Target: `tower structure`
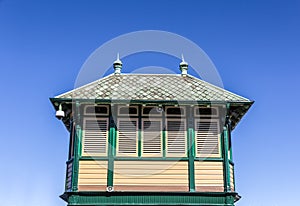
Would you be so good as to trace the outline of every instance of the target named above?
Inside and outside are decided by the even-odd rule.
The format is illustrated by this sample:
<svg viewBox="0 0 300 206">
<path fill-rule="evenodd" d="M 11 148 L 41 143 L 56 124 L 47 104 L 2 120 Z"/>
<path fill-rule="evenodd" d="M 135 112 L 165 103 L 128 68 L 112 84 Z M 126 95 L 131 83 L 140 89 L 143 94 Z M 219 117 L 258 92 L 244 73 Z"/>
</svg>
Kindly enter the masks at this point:
<svg viewBox="0 0 300 206">
<path fill-rule="evenodd" d="M 180 65 L 181 74 L 121 74 L 122 63 L 118 56 L 114 64 L 115 73 L 50 99 L 57 112 L 56 116 L 63 122 L 70 134 L 70 143 L 66 171 L 65 191 L 61 196 L 69 206 L 88 205 L 212 205 L 233 205 L 240 197 L 236 191 L 234 173 L 234 165 L 232 157 L 231 136 L 232 131 L 254 102 L 248 99 L 232 93 L 188 74 L 188 63 L 182 58 Z"/>
</svg>

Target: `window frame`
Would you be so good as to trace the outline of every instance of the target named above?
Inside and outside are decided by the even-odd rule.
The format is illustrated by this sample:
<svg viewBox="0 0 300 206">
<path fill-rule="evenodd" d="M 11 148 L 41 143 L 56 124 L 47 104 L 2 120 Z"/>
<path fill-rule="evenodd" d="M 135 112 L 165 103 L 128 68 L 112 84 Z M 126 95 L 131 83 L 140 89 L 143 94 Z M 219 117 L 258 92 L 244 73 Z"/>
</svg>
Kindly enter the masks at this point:
<svg viewBox="0 0 300 206">
<path fill-rule="evenodd" d="M 194 131 L 195 147 L 195 157 L 200 158 L 220 158 L 222 157 L 222 153 L 221 136 L 221 130 L 219 122 L 219 119 L 196 119 L 195 117 L 194 122 Z M 197 123 L 199 122 L 214 122 L 216 123 L 218 132 L 217 131 L 218 149 L 218 154 L 201 154 L 200 151 L 198 152 L 198 141 L 197 133 L 198 135 Z"/>
<path fill-rule="evenodd" d="M 143 118 L 141 117 L 141 149 L 140 147 L 141 153 L 141 157 L 163 157 L 163 137 L 163 119 L 161 118 Z M 156 121 L 160 121 L 160 131 L 158 131 L 160 134 L 160 153 L 144 153 L 144 132 L 145 134 L 144 126 L 144 122 L 149 120 L 152 121 L 150 120 Z"/>
<path fill-rule="evenodd" d="M 187 157 L 188 151 L 188 147 L 187 142 L 188 144 L 187 137 L 187 119 L 185 118 L 166 118 L 165 121 L 165 153 L 165 157 L 176 157 L 180 158 L 183 157 Z M 184 144 L 185 150 L 184 148 L 185 153 L 183 154 L 176 154 L 168 153 L 168 135 L 169 132 L 167 128 L 168 128 L 168 121 L 183 121 L 184 129 L 183 128 L 184 136 L 185 146 Z"/>
<path fill-rule="evenodd" d="M 108 116 L 109 114 L 109 105 L 91 105 L 87 104 L 89 105 L 84 105 L 84 115 L 87 116 L 92 116 L 90 115 L 99 116 Z M 98 113 L 94 112 L 92 113 L 88 113 L 87 110 L 88 107 L 96 107 L 94 108 L 99 107 L 103 107 L 107 108 L 107 113 Z"/>
<path fill-rule="evenodd" d="M 127 117 L 134 116 L 138 116 L 139 114 L 139 107 L 136 105 L 128 105 L 130 106 L 123 105 L 119 105 L 117 108 L 117 112 L 118 116 Z M 126 107 L 128 108 L 128 112 L 130 108 L 136 108 L 137 113 L 133 114 L 127 113 L 129 114 L 124 114 L 120 113 L 120 109 L 123 108 Z"/>
<path fill-rule="evenodd" d="M 165 114 L 166 118 L 169 117 L 186 117 L 186 107 L 184 106 L 165 106 Z M 183 113 L 181 114 L 169 114 L 167 113 L 168 109 L 169 109 L 171 108 L 180 108 Z"/>
<path fill-rule="evenodd" d="M 117 118 L 117 125 L 116 140 L 116 157 L 138 157 L 138 153 L 139 147 L 138 149 L 139 143 L 138 145 L 139 139 L 139 118 L 137 117 L 121 117 Z M 135 153 L 128 154 L 126 153 L 120 153 L 119 147 L 119 143 L 120 131 L 119 129 L 120 121 L 124 121 L 125 120 L 129 121 L 134 120 L 132 119 L 136 120 L 136 132 L 135 136 L 136 144 L 136 148 Z"/>
<path fill-rule="evenodd" d="M 108 155 L 108 148 L 109 140 L 108 142 L 109 136 L 109 118 L 107 117 L 84 117 L 83 122 L 82 137 L 82 141 L 81 156 L 94 156 L 107 157 Z M 94 121 L 102 120 L 106 120 L 106 132 L 105 130 L 106 135 L 106 139 L 105 144 L 106 142 L 105 149 L 105 153 L 97 152 L 99 153 L 91 153 L 85 152 L 85 141 L 86 135 L 85 137 L 86 131 L 86 121 L 88 120 L 96 120 Z"/>
<path fill-rule="evenodd" d="M 195 106 L 194 109 L 194 117 L 210 117 L 215 118 L 219 117 L 219 107 L 215 106 L 211 107 L 210 105 L 210 107 L 202 106 Z M 215 115 L 209 114 L 210 115 L 201 114 L 197 114 L 197 110 L 201 108 L 207 108 L 214 109 L 216 110 L 216 114 Z"/>
</svg>

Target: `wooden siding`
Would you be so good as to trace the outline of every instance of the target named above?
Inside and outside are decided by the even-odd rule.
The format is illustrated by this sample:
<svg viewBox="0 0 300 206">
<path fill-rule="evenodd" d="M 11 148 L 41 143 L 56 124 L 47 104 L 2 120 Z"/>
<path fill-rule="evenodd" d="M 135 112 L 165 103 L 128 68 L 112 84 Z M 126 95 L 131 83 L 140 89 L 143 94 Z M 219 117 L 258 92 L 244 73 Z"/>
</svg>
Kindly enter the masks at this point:
<svg viewBox="0 0 300 206">
<path fill-rule="evenodd" d="M 188 162 L 155 161 L 115 161 L 114 176 L 114 187 L 115 191 L 188 191 Z"/>
<path fill-rule="evenodd" d="M 234 169 L 233 165 L 230 164 L 230 185 L 231 191 L 235 191 L 234 180 Z"/>
<path fill-rule="evenodd" d="M 100 191 L 104 191 L 106 190 L 107 180 L 107 161 L 100 161 L 90 160 L 88 161 L 80 161 L 79 164 L 78 188 L 79 191 L 91 191 L 95 190 Z"/>
<path fill-rule="evenodd" d="M 203 192 L 220 192 L 224 191 L 224 186 L 223 167 L 223 163 L 221 162 L 215 162 L 199 161 L 195 161 L 195 179 L 196 191 Z"/>
<path fill-rule="evenodd" d="M 65 189 L 68 190 L 70 190 L 72 186 L 72 172 L 73 162 L 69 162 L 67 165 L 66 178 L 66 185 Z"/>
</svg>

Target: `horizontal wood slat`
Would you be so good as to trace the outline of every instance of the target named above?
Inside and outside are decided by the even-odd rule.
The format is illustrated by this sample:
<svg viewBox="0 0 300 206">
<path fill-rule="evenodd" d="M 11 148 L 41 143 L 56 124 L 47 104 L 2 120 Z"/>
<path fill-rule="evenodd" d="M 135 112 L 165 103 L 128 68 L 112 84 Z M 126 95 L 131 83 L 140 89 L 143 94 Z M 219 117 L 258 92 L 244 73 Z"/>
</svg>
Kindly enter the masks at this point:
<svg viewBox="0 0 300 206">
<path fill-rule="evenodd" d="M 65 186 L 66 184 L 65 188 L 66 190 L 70 190 L 71 189 L 72 181 L 72 172 L 73 162 L 69 162 L 67 165 L 67 170 L 66 181 Z"/>
<path fill-rule="evenodd" d="M 234 170 L 233 165 L 230 164 L 230 183 L 231 191 L 235 191 L 234 180 Z"/>
<path fill-rule="evenodd" d="M 164 191 L 168 192 L 183 191 L 187 191 L 189 190 L 188 186 L 175 186 L 177 187 L 171 186 L 165 186 L 167 185 L 161 186 L 163 185 L 157 186 L 152 186 L 146 185 L 148 186 L 142 185 L 143 186 L 134 185 L 136 186 L 130 185 L 117 185 L 115 186 L 114 187 L 115 191 L 157 191 L 159 192 Z"/>
<path fill-rule="evenodd" d="M 115 161 L 114 176 L 114 180 L 115 190 L 120 187 L 120 190 L 129 191 L 135 191 L 137 188 L 142 189 L 138 191 L 166 191 L 166 187 L 164 190 L 163 187 L 168 186 L 170 191 L 186 191 L 188 188 L 188 167 L 187 162 L 178 162 L 162 161 L 164 162 L 156 161 Z M 179 187 L 185 190 L 179 190 L 178 186 Z M 144 190 L 140 187 L 146 187 Z M 177 188 L 171 188 L 175 186 Z"/>
<path fill-rule="evenodd" d="M 87 188 L 95 188 L 95 186 L 102 186 L 100 187 L 106 189 L 107 179 L 107 161 L 99 161 L 91 160 L 89 161 L 81 161 L 80 160 L 79 165 L 78 186 L 79 190 L 83 191 L 86 190 L 84 191 L 90 190 Z"/>
<path fill-rule="evenodd" d="M 196 190 L 199 191 L 213 192 L 218 191 L 223 191 L 224 187 L 223 165 L 223 163 L 221 162 L 217 162 L 199 161 L 195 161 L 195 180 Z"/>
</svg>

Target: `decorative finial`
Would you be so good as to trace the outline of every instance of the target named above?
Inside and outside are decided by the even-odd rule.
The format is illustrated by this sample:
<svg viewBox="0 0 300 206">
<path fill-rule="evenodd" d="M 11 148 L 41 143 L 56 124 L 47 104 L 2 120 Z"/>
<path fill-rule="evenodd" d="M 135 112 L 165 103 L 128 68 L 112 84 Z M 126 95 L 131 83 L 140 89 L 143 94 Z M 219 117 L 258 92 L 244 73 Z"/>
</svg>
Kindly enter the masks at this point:
<svg viewBox="0 0 300 206">
<path fill-rule="evenodd" d="M 114 70 L 114 74 L 120 74 L 121 72 L 122 67 L 122 63 L 119 56 L 119 53 L 117 53 L 117 59 L 118 60 L 114 61 L 113 65 L 115 72 Z"/>
<path fill-rule="evenodd" d="M 188 75 L 187 74 L 188 67 L 188 63 L 184 60 L 184 57 L 182 53 L 181 58 L 182 60 L 180 64 L 181 75 L 184 76 Z"/>
</svg>

